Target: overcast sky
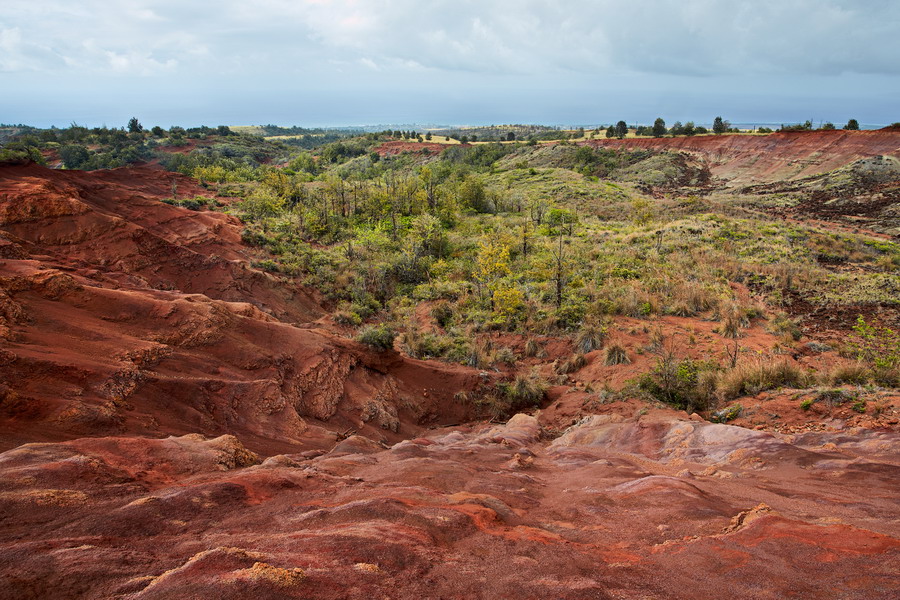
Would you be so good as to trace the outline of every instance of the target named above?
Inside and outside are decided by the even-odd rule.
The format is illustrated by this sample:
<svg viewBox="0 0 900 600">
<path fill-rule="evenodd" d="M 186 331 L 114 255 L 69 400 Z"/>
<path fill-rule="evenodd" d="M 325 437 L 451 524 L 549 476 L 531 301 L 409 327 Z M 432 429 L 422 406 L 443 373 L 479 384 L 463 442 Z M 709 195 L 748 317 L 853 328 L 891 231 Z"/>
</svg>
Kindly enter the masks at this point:
<svg viewBox="0 0 900 600">
<path fill-rule="evenodd" d="M 239 0 L 0 0 L 0 122 L 64 126 L 72 123 L 121 126 L 134 114 L 146 125 L 255 124 L 344 125 L 390 123 L 490 124 L 498 123 L 599 124 L 613 121 L 650 122 L 655 118 L 709 123 L 716 114 L 736 122 L 833 121 L 841 126 L 850 116 L 870 125 L 900 122 L 900 0 Z"/>
</svg>

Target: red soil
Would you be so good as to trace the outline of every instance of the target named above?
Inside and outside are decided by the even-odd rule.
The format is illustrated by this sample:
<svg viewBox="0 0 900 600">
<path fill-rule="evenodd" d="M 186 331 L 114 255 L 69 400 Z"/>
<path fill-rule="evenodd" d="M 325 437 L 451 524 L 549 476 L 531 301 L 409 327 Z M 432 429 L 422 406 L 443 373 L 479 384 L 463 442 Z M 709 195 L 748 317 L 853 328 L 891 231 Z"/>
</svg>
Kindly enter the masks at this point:
<svg viewBox="0 0 900 600">
<path fill-rule="evenodd" d="M 332 445 L 339 432 L 362 430 L 375 439 L 395 440 L 412 435 L 425 423 L 457 422 L 471 409 L 452 400 L 457 391 L 473 388 L 481 382 L 475 371 L 378 354 L 317 328 L 313 320 L 324 314 L 312 295 L 294 280 L 278 280 L 248 265 L 255 252 L 240 242 L 241 225 L 234 217 L 212 212 L 194 212 L 158 202 L 171 194 L 171 180 L 176 179 L 180 195 L 204 192 L 187 179 L 149 167 L 96 172 L 52 171 L 31 165 L 0 167 L 0 272 L 0 379 L 0 449 L 27 441 L 64 439 L 85 435 L 134 434 L 155 436 L 199 432 L 207 434 L 236 433 L 255 450 L 270 451 Z"/>
<path fill-rule="evenodd" d="M 276 279 L 249 266 L 256 252 L 240 242 L 241 223 L 223 213 L 195 212 L 163 204 L 175 177 L 180 195 L 203 194 L 191 181 L 150 166 L 94 173 L 60 172 L 23 165 L 0 167 L 0 547 L 0 598 L 116 599 L 461 598 L 663 599 L 774 598 L 897 598 L 900 570 L 897 479 L 900 474 L 897 397 L 881 396 L 863 416 L 847 405 L 816 401 L 803 412 L 800 396 L 784 390 L 744 399 L 738 428 L 631 399 L 610 402 L 602 393 L 649 369 L 650 330 L 639 320 L 619 319 L 612 329 L 633 362 L 625 367 L 606 367 L 595 351 L 584 368 L 560 380 L 542 413 L 514 416 L 505 426 L 471 422 L 477 406 L 456 396 L 490 387 L 498 375 L 449 364 L 412 360 L 396 352 L 377 353 L 335 333 L 313 295 L 294 279 Z M 660 320 L 661 333 L 695 358 L 719 357 L 726 342 L 710 322 L 670 317 Z M 545 370 L 571 354 L 570 340 L 540 338 L 547 355 L 508 368 Z M 771 349 L 776 340 L 756 321 L 740 340 L 742 361 Z M 804 352 L 801 343 L 785 346 L 785 359 L 819 369 L 840 360 L 834 352 Z M 523 349 L 525 337 L 490 333 L 493 343 Z M 422 324 L 432 321 L 427 306 L 415 314 Z"/>
<path fill-rule="evenodd" d="M 14 598 L 249 598 L 661 598 L 719 599 L 724 588 L 734 598 L 896 598 L 900 539 L 896 516 L 897 438 L 874 433 L 852 437 L 834 433 L 796 439 L 682 418 L 669 411 L 656 411 L 640 418 L 595 415 L 548 445 L 535 418 L 521 415 L 500 427 L 475 426 L 402 442 L 384 450 L 362 438 L 350 438 L 319 458 L 283 454 L 261 462 L 229 435 L 208 441 L 199 436 L 149 440 L 106 438 L 24 446 L 0 455 L 0 539 L 0 596 Z"/>
<path fill-rule="evenodd" d="M 703 159 L 714 176 L 726 180 L 737 186 L 770 181 L 795 179 L 833 170 L 861 158 L 882 155 L 900 156 L 900 130 L 886 129 L 872 131 L 843 131 L 787 132 L 764 135 L 719 135 L 666 138 L 597 139 L 586 143 L 594 147 L 603 147 L 688 152 Z"/>
</svg>

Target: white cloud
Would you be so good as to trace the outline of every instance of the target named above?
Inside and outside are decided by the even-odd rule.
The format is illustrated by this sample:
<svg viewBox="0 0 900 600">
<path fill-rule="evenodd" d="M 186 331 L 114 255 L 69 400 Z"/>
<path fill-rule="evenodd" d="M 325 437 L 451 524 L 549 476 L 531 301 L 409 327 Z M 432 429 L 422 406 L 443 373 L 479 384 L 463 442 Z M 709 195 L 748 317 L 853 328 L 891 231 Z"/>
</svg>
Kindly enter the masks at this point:
<svg viewBox="0 0 900 600">
<path fill-rule="evenodd" d="M 900 38 L 895 31 L 900 20 L 900 2 L 893 0 L 292 0 L 220 0 L 214 4 L 180 0 L 42 0 L 38 2 L 8 2 L 0 16 L 0 85 L 14 78 L 20 86 L 16 97 L 26 98 L 29 84 L 37 90 L 43 81 L 68 80 L 75 91 L 105 79 L 112 90 L 121 77 L 143 76 L 148 82 L 128 88 L 145 95 L 167 89 L 180 99 L 185 88 L 210 102 L 258 89 L 264 102 L 272 89 L 310 98 L 338 89 L 338 101 L 375 104 L 373 98 L 382 93 L 386 113 L 408 99 L 411 106 L 466 106 L 477 112 L 490 97 L 502 108 L 514 103 L 565 102 L 578 95 L 579 107 L 623 94 L 646 94 L 642 102 L 661 104 L 679 96 L 679 107 L 692 107 L 699 94 L 724 93 L 745 97 L 750 93 L 786 97 L 855 94 L 856 102 L 892 97 L 900 85 Z M 870 88 L 848 86 L 850 82 L 866 81 Z"/>
<path fill-rule="evenodd" d="M 240 54 L 249 50 L 274 67 L 301 57 L 324 57 L 355 62 L 368 68 L 390 60 L 411 61 L 427 68 L 495 73 L 502 72 L 535 73 L 566 72 L 595 73 L 599 69 L 713 75 L 738 72 L 819 72 L 900 73 L 900 38 L 894 30 L 900 21 L 900 3 L 881 0 L 777 0 L 737 1 L 713 0 L 570 0 L 566 2 L 539 0 L 305 0 L 222 1 L 210 8 L 169 0 L 132 0 L 123 4 L 86 0 L 79 2 L 47 2 L 19 5 L 6 13 L 6 29 L 25 35 L 32 45 L 66 57 L 87 37 L 117 56 L 145 55 L 149 64 L 190 66 L 191 60 L 203 61 L 206 54 L 180 57 L 187 47 L 171 41 L 182 35 L 203 40 L 216 66 L 247 65 Z M 21 49 L 2 58 L 5 70 L 60 67 L 23 58 Z M 73 63 L 101 69 L 109 65 L 102 61 L 92 64 L 83 58 Z"/>
</svg>

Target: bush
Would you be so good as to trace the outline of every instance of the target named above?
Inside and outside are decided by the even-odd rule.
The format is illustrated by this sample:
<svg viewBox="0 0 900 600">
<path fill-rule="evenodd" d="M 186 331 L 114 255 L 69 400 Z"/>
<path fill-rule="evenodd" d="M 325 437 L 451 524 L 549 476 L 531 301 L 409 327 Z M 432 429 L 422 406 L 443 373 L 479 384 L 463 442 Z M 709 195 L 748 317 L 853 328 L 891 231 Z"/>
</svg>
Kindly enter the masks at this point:
<svg viewBox="0 0 900 600">
<path fill-rule="evenodd" d="M 396 333 L 394 329 L 386 324 L 382 324 L 375 326 L 368 326 L 362 329 L 356 337 L 356 340 L 373 348 L 380 351 L 384 351 L 393 348 L 393 344 L 396 337 Z"/>
<path fill-rule="evenodd" d="M 853 328 L 855 335 L 849 346 L 850 351 L 858 360 L 867 362 L 873 365 L 876 370 L 890 370 L 900 366 L 900 334 L 887 327 L 878 327 L 868 323 L 860 314 L 856 324 Z"/>
<path fill-rule="evenodd" d="M 537 407 L 543 399 L 549 386 L 544 380 L 533 374 L 531 375 L 518 375 L 511 383 L 502 383 L 498 386 L 502 393 L 506 402 L 509 411 L 515 411 L 525 407 Z"/>
<path fill-rule="evenodd" d="M 794 387 L 804 387 L 809 383 L 807 375 L 796 366 L 788 361 L 773 362 L 760 362 L 742 365 L 724 373 L 720 378 L 717 392 L 725 401 L 748 395 L 753 395 L 763 391 L 785 386 Z"/>
<path fill-rule="evenodd" d="M 607 347 L 605 353 L 604 361 L 607 366 L 611 366 L 624 364 L 628 364 L 631 362 L 627 355 L 625 348 L 620 343 L 614 343 Z"/>
<path fill-rule="evenodd" d="M 431 315 L 440 326 L 445 329 L 450 324 L 453 317 L 453 309 L 449 302 L 445 300 L 435 304 L 431 311 Z"/>
<path fill-rule="evenodd" d="M 580 329 L 575 339 L 575 347 L 578 352 L 582 354 L 586 354 L 592 351 L 602 348 L 605 341 L 607 329 L 595 322 L 587 322 Z"/>
<path fill-rule="evenodd" d="M 826 377 L 826 383 L 833 385 L 849 384 L 860 385 L 867 383 L 873 376 L 871 369 L 861 362 L 837 365 L 830 371 Z"/>
<path fill-rule="evenodd" d="M 690 359 L 677 360 L 671 352 L 664 352 L 657 362 L 653 370 L 640 378 L 639 386 L 658 400 L 688 411 L 705 410 L 708 406 L 710 397 L 698 395 L 699 385 L 699 377 L 702 372 L 712 370 L 709 365 Z"/>
<path fill-rule="evenodd" d="M 561 363 L 557 363 L 555 367 L 556 373 L 563 375 L 572 373 L 581 369 L 586 365 L 586 361 L 584 355 L 577 352 Z"/>
<path fill-rule="evenodd" d="M 794 341 L 798 341 L 801 337 L 801 331 L 796 322 L 789 317 L 786 313 L 780 312 L 768 324 L 768 331 L 776 335 L 781 335 L 789 337 Z"/>
<path fill-rule="evenodd" d="M 743 409 L 740 404 L 735 404 L 713 413 L 710 420 L 715 423 L 726 423 L 739 417 Z"/>
<path fill-rule="evenodd" d="M 533 338 L 529 338 L 525 344 L 524 355 L 527 357 L 531 357 L 544 358 L 546 355 L 546 353 L 537 341 Z"/>
</svg>

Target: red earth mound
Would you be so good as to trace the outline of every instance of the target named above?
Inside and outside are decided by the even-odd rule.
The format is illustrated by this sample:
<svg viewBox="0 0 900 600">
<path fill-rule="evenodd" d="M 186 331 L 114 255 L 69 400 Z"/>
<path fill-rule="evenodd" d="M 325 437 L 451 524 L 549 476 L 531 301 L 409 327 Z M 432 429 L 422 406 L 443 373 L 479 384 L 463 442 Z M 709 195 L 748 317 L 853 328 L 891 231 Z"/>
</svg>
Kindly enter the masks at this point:
<svg viewBox="0 0 900 600">
<path fill-rule="evenodd" d="M 900 561 L 900 530 L 896 518 L 897 438 L 885 434 L 784 436 L 685 419 L 665 410 L 639 417 L 597 415 L 579 423 L 549 444 L 535 418 L 519 414 L 506 425 L 465 427 L 403 442 L 384 450 L 365 438 L 351 437 L 318 458 L 282 454 L 262 460 L 229 435 L 210 440 L 194 435 L 157 440 L 105 438 L 23 446 L 0 455 L 0 557 L 0 596 L 12 598 L 170 599 L 413 598 L 720 599 L 724 589 L 733 598 L 896 598 Z"/>
<path fill-rule="evenodd" d="M 796 179 L 833 170 L 858 159 L 881 155 L 900 156 L 900 130 L 883 129 L 872 131 L 845 131 L 785 132 L 762 135 L 737 134 L 666 138 L 598 139 L 586 143 L 594 147 L 604 147 L 688 152 L 703 159 L 714 176 L 738 186 L 771 181 Z"/>
<path fill-rule="evenodd" d="M 249 266 L 253 251 L 241 243 L 238 219 L 215 212 L 195 212 L 158 202 L 171 191 L 172 174 L 150 167 L 87 173 L 53 171 L 29 165 L 0 167 L 0 362 L 0 447 L 8 448 L 26 441 L 67 439 L 87 435 L 134 434 L 155 436 L 199 432 L 207 434 L 237 433 L 254 449 L 270 451 L 334 445 L 335 439 L 348 430 L 364 431 L 374 439 L 395 440 L 412 435 L 422 423 L 458 422 L 471 408 L 453 400 L 456 391 L 472 389 L 482 382 L 474 370 L 405 359 L 393 352 L 380 354 L 320 329 L 312 320 L 324 313 L 310 293 L 295 282 L 278 280 Z M 182 194 L 204 191 L 176 176 Z"/>
</svg>

